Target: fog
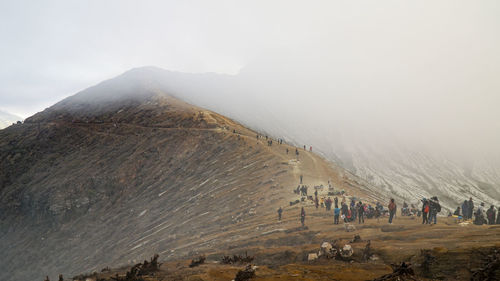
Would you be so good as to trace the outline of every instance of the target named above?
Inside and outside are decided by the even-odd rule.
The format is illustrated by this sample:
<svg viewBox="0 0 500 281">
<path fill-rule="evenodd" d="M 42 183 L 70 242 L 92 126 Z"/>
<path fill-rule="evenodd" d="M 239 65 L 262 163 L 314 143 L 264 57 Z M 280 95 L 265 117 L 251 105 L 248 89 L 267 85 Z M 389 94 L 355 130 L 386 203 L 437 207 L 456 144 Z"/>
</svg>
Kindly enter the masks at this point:
<svg viewBox="0 0 500 281">
<path fill-rule="evenodd" d="M 441 161 L 440 165 L 479 166 L 494 172 L 475 177 L 475 181 L 500 184 L 500 112 L 498 108 L 500 104 L 500 4 L 496 1 L 174 1 L 121 1 L 14 1 L 0 3 L 0 61 L 0 109 L 26 117 L 82 89 L 134 67 L 152 65 L 174 71 L 193 73 L 219 73 L 218 78 L 208 86 L 185 85 L 190 91 L 174 87 L 177 93 L 195 103 L 226 114 L 251 126 L 277 136 L 284 136 L 291 141 L 315 146 L 330 159 L 336 159 L 360 172 L 388 170 L 389 163 L 373 153 L 399 155 L 398 164 L 414 152 L 422 152 Z M 372 155 L 370 160 L 360 155 Z"/>
</svg>

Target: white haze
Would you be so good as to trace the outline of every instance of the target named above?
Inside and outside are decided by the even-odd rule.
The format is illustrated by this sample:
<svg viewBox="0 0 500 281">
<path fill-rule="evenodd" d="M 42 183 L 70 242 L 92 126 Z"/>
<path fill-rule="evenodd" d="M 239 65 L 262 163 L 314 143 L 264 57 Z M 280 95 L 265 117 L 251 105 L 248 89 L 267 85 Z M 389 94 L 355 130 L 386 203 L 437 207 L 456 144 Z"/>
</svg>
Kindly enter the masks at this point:
<svg viewBox="0 0 500 281">
<path fill-rule="evenodd" d="M 338 159 L 367 177 L 373 174 L 391 178 L 384 171 L 395 168 L 388 162 L 396 158 L 399 166 L 409 157 L 422 152 L 437 166 L 481 167 L 488 175 L 477 176 L 474 181 L 490 183 L 495 194 L 487 200 L 497 204 L 500 180 L 500 51 L 500 4 L 496 1 L 452 1 L 47 1 L 14 1 L 0 3 L 0 61 L 0 107 L 25 117 L 80 89 L 133 67 L 144 65 L 154 65 L 171 70 L 196 73 L 210 72 L 225 73 L 224 83 L 203 89 L 191 84 L 192 94 L 185 94 L 191 101 L 225 113 L 254 127 L 264 129 L 277 136 L 284 136 L 297 142 L 311 144 L 330 159 Z M 453 185 L 452 178 L 464 176 L 450 173 L 445 184 Z M 414 168 L 426 160 L 407 161 Z M 407 180 L 398 180 L 400 186 Z"/>
</svg>

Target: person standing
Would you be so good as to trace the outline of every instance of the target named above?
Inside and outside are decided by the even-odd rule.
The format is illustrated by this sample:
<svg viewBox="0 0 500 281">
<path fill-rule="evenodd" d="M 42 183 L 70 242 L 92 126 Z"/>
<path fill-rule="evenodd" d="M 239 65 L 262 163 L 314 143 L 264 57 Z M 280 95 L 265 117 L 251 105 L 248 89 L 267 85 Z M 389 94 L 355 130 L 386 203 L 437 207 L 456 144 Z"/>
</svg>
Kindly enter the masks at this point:
<svg viewBox="0 0 500 281">
<path fill-rule="evenodd" d="M 467 206 L 468 212 L 468 219 L 472 219 L 473 212 L 474 208 L 474 204 L 472 198 L 471 196 L 468 202 L 468 208 Z"/>
<path fill-rule="evenodd" d="M 464 219 L 468 219 L 468 204 L 467 200 L 463 200 L 465 201 L 462 204 L 462 215 Z"/>
<path fill-rule="evenodd" d="M 344 201 L 341 206 L 342 215 L 344 219 L 344 222 L 347 222 L 348 210 L 349 212 L 347 204 Z"/>
<path fill-rule="evenodd" d="M 365 212 L 363 203 L 360 200 L 358 203 L 358 208 L 357 213 L 359 220 L 358 218 L 358 222 L 359 224 L 364 223 L 364 214 Z"/>
<path fill-rule="evenodd" d="M 300 175 L 300 184 L 303 184 L 303 175 Z"/>
<path fill-rule="evenodd" d="M 395 215 L 397 208 L 396 203 L 395 205 L 395 201 L 392 197 L 388 206 L 389 212 L 389 224 L 392 224 L 393 219 Z"/>
<path fill-rule="evenodd" d="M 339 209 L 338 204 L 335 204 L 334 213 L 334 224 L 338 224 L 337 225 L 339 224 L 340 208 Z"/>
<path fill-rule="evenodd" d="M 430 206 L 430 216 L 429 218 L 430 224 L 436 224 L 437 222 L 437 212 L 438 214 L 441 210 L 441 206 L 440 206 L 438 198 L 435 196 L 433 197 L 432 197 L 429 204 Z"/>
<path fill-rule="evenodd" d="M 329 211 L 331 210 L 332 202 L 331 198 L 329 196 L 326 200 L 326 210 Z"/>
<path fill-rule="evenodd" d="M 422 210 L 422 218 L 423 216 L 422 224 L 429 224 L 429 220 L 428 217 L 430 209 L 428 200 L 425 197 L 422 201 L 423 205 Z"/>
<path fill-rule="evenodd" d="M 278 212 L 277 210 L 278 214 L 278 219 L 280 222 L 282 218 L 282 214 L 283 210 L 282 207 L 279 207 Z"/>
<path fill-rule="evenodd" d="M 495 224 L 496 212 L 493 205 L 492 204 L 486 213 L 488 221 L 488 224 L 491 225 Z"/>
<path fill-rule="evenodd" d="M 301 208 L 300 220 L 301 218 L 301 224 L 303 228 L 305 225 L 305 221 L 306 213 L 304 207 Z"/>
</svg>

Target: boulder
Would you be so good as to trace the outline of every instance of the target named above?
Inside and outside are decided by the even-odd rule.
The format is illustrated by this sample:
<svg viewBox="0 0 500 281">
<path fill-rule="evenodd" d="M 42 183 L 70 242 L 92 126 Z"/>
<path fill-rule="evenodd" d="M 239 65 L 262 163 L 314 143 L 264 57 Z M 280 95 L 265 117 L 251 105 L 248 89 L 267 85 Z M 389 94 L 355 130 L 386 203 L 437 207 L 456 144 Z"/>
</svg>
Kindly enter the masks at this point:
<svg viewBox="0 0 500 281">
<path fill-rule="evenodd" d="M 318 255 L 315 253 L 309 253 L 308 256 L 308 261 L 313 261 L 318 259 Z"/>
<path fill-rule="evenodd" d="M 347 223 L 345 223 L 344 226 L 346 232 L 351 232 L 356 231 L 356 227 L 354 225 Z"/>
<path fill-rule="evenodd" d="M 354 252 L 353 247 L 352 249 L 351 245 L 347 244 L 342 248 L 341 255 L 343 258 L 347 258 L 352 256 Z"/>
</svg>

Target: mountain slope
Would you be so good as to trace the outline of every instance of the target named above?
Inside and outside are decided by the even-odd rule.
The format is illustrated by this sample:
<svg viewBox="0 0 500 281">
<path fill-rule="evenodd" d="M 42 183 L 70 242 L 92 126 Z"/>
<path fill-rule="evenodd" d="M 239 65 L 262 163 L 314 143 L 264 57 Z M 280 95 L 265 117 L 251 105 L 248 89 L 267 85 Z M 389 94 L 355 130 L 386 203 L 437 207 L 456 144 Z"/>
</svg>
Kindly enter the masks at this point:
<svg viewBox="0 0 500 281">
<path fill-rule="evenodd" d="M 0 132 L 0 248 L 1 280 L 37 280 L 48 274 L 53 277 L 60 273 L 69 276 L 85 271 L 97 271 L 107 265 L 118 266 L 132 263 L 158 252 L 163 258 L 185 257 L 195 252 L 225 249 L 236 243 L 275 229 L 275 211 L 297 197 L 290 191 L 297 185 L 301 174 L 309 185 L 326 185 L 329 179 L 334 185 L 373 201 L 378 197 L 360 191 L 362 182 L 338 167 L 333 166 L 314 154 L 301 151 L 298 162 L 294 155 L 285 153 L 285 147 L 292 151 L 296 149 L 286 144 L 267 146 L 265 139 L 256 139 L 256 133 L 221 115 L 187 104 L 164 91 L 151 75 L 139 77 L 132 71 L 67 98 L 50 108 Z M 298 214 L 299 206 L 293 206 L 286 210 Z"/>
<path fill-rule="evenodd" d="M 306 87 L 293 84 L 293 79 L 284 79 L 282 73 L 273 74 L 271 70 L 261 73 L 250 65 L 235 76 L 208 74 L 190 74 L 173 72 L 151 67 L 137 69 L 129 75 L 155 77 L 158 86 L 192 103 L 221 113 L 248 126 L 276 137 L 281 137 L 298 146 L 305 144 L 313 146 L 316 152 L 374 185 L 374 191 L 390 196 L 394 195 L 415 203 L 419 202 L 422 197 L 438 196 L 446 209 L 453 210 L 466 199 L 472 197 L 474 201 L 488 204 L 499 205 L 500 163 L 498 151 L 475 152 L 458 150 L 460 155 L 444 153 L 458 139 L 450 139 L 442 149 L 438 149 L 435 144 L 424 136 L 416 136 L 410 140 L 400 141 L 398 137 L 384 129 L 384 124 L 367 125 L 358 123 L 356 111 L 343 112 L 343 104 L 331 104 L 332 109 L 325 110 L 309 98 L 309 93 L 322 90 L 315 86 L 316 77 L 295 77 L 296 80 L 307 80 Z M 288 92 L 305 93 L 302 100 L 290 100 L 287 96 Z M 331 120 L 327 117 L 340 111 L 337 122 L 318 123 L 318 120 Z M 318 110 L 305 112 L 295 107 L 303 103 L 305 109 L 317 106 Z M 296 75 L 291 69 L 280 69 L 292 72 L 291 76 Z M 418 139 L 423 139 L 422 144 L 416 145 Z M 363 101 L 356 102 L 362 109 Z"/>
</svg>

